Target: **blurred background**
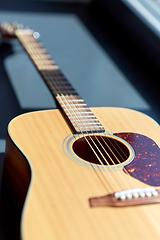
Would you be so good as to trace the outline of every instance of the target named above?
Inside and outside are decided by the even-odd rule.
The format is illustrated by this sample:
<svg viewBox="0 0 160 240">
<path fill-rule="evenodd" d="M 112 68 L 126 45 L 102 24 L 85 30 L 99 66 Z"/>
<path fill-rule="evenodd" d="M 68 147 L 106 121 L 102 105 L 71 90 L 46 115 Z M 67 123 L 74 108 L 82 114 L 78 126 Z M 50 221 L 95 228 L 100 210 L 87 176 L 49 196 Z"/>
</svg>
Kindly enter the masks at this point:
<svg viewBox="0 0 160 240">
<path fill-rule="evenodd" d="M 40 40 L 59 66 L 64 74 L 80 95 L 90 107 L 122 107 L 134 109 L 142 112 L 150 116 L 160 123 L 160 101 L 159 92 L 160 70 L 160 3 L 155 0 L 137 0 L 133 1 L 109 0 L 65 0 L 61 1 L 35 0 L 6 0 L 0 2 L 0 22 L 5 21 L 10 22 L 17 21 L 37 31 L 41 34 Z M 0 47 L 0 162 L 0 181 L 2 179 L 6 132 L 9 121 L 20 114 L 27 112 L 45 109 L 53 109 L 57 107 L 49 91 L 24 50 L 17 40 L 14 40 L 1 42 Z M 5 190 L 1 181 L 0 202 L 0 240 L 6 240 L 17 239 L 19 232 L 20 213 L 11 198 Z"/>
</svg>

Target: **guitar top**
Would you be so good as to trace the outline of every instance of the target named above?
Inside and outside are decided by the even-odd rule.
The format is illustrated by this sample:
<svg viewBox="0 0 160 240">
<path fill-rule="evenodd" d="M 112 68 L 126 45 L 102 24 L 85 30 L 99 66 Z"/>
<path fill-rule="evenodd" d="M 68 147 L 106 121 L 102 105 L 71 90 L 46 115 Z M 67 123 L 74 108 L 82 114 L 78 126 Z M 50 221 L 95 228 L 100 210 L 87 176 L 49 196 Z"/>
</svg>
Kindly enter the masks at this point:
<svg viewBox="0 0 160 240">
<path fill-rule="evenodd" d="M 38 33 L 28 29 L 19 29 L 5 23 L 1 27 L 5 33 L 19 39 L 52 93 L 60 109 L 56 110 L 34 112 L 25 114 L 17 117 L 9 123 L 4 166 L 4 180 L 10 192 L 19 206 L 22 210 L 21 233 L 21 239 L 26 240 L 79 239 L 84 240 L 111 239 L 160 239 L 160 219 L 159 215 L 160 209 L 160 149 L 160 129 L 158 124 L 151 118 L 139 112 L 121 108 L 97 108 L 89 109 L 84 101 L 72 87 L 49 54 L 38 40 Z"/>
</svg>

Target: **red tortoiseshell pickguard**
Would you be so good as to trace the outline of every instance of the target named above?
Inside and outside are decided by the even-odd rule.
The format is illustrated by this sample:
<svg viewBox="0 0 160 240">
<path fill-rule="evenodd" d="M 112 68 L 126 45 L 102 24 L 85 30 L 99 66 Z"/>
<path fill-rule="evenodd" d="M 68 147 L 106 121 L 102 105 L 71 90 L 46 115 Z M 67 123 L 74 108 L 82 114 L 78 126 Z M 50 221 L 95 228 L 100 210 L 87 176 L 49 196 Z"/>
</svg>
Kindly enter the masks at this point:
<svg viewBox="0 0 160 240">
<path fill-rule="evenodd" d="M 160 186 L 160 149 L 156 143 L 151 139 L 145 136 L 139 134 L 133 133 L 116 133 L 113 135 L 115 135 L 123 139 L 129 143 L 133 148 L 135 152 L 135 156 L 132 162 L 126 166 L 125 167 L 125 168 L 131 176 L 149 185 L 154 186 Z"/>
</svg>

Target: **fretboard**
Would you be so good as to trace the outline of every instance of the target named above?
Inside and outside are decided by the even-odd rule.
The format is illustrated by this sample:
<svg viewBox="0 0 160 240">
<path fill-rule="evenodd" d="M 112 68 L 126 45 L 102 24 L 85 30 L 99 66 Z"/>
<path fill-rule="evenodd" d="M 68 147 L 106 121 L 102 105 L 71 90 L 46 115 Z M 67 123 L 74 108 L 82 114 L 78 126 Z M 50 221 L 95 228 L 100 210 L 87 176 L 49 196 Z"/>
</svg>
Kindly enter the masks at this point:
<svg viewBox="0 0 160 240">
<path fill-rule="evenodd" d="M 75 133 L 80 133 L 101 132 L 105 131 L 103 127 L 84 101 L 78 94 L 65 77 L 62 73 L 59 67 L 51 57 L 46 50 L 42 45 L 34 36 L 34 30 L 23 29 L 21 30 L 16 30 L 16 34 L 21 43 L 29 55 L 51 92 L 54 97 L 59 104 L 65 115 L 68 119 Z"/>
</svg>

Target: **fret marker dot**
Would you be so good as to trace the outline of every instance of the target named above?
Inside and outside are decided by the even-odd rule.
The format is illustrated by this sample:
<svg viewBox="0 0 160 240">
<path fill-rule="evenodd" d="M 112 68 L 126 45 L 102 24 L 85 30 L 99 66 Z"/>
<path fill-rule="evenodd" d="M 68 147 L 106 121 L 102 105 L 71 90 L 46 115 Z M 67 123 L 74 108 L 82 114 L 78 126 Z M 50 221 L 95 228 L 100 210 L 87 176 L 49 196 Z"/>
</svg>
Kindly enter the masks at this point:
<svg viewBox="0 0 160 240">
<path fill-rule="evenodd" d="M 37 39 L 40 37 L 40 33 L 38 32 L 34 32 L 33 35 L 34 38 Z"/>
</svg>

